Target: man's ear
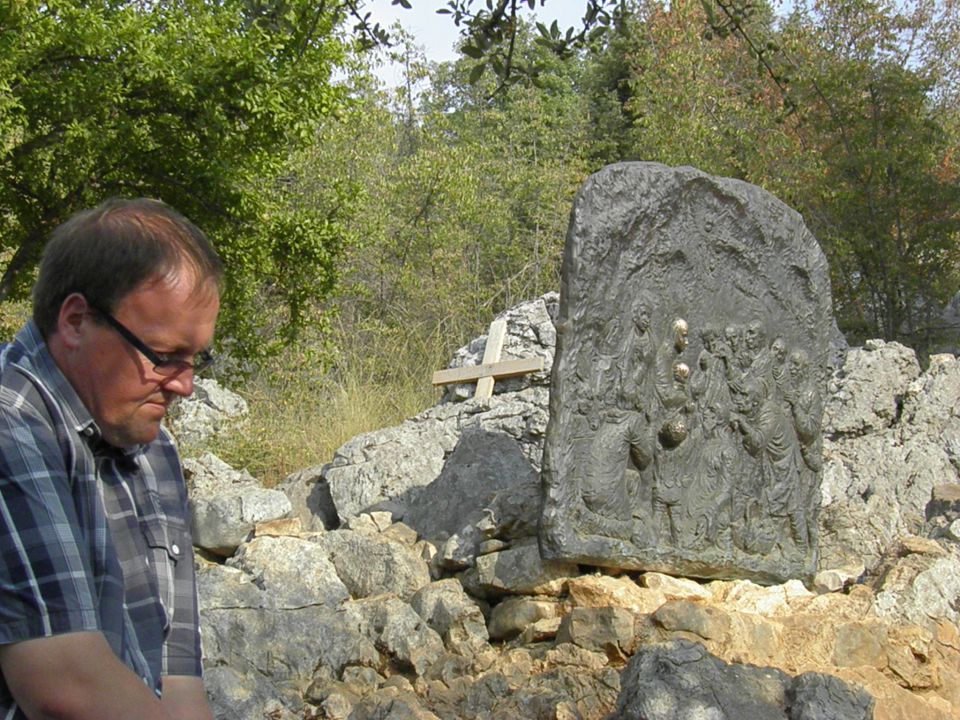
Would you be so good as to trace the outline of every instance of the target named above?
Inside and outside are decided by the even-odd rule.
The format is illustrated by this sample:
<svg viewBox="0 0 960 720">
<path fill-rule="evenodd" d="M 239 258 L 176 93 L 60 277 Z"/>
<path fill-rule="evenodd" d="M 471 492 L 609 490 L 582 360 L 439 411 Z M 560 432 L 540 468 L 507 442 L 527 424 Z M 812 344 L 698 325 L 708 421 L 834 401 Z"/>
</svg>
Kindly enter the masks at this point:
<svg viewBox="0 0 960 720">
<path fill-rule="evenodd" d="M 80 293 L 72 293 L 63 300 L 58 317 L 57 333 L 66 347 L 72 349 L 78 347 L 83 336 L 84 330 L 84 324 L 91 311 L 90 307 L 85 297 Z"/>
</svg>

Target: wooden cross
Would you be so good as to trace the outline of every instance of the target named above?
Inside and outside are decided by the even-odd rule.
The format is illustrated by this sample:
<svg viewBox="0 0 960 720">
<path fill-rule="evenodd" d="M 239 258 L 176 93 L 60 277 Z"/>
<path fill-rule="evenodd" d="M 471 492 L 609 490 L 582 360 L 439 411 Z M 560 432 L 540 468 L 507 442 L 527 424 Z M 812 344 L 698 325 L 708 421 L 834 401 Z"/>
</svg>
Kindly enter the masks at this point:
<svg viewBox="0 0 960 720">
<path fill-rule="evenodd" d="M 486 400 L 492 396 L 495 380 L 519 376 L 532 372 L 541 371 L 544 363 L 543 358 L 527 358 L 499 362 L 507 326 L 506 321 L 501 319 L 492 321 L 489 329 L 481 364 L 437 371 L 433 374 L 432 383 L 435 386 L 459 383 L 477 382 L 474 399 Z"/>
</svg>

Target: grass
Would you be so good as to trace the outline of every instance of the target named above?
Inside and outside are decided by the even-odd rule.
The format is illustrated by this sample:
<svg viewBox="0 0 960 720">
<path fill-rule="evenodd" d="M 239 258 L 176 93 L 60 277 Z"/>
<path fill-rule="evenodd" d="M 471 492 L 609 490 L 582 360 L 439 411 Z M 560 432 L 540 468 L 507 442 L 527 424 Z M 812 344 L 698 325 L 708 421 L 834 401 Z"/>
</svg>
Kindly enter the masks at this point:
<svg viewBox="0 0 960 720">
<path fill-rule="evenodd" d="M 260 374 L 234 389 L 248 400 L 250 412 L 245 424 L 211 441 L 206 448 L 233 467 L 246 469 L 267 487 L 272 487 L 296 471 L 330 462 L 337 448 L 358 434 L 394 425 L 436 403 L 441 393 L 429 383 L 432 370 L 446 366 L 450 356 L 449 348 L 435 337 L 418 338 L 411 333 L 404 336 L 379 328 L 357 333 L 340 328 L 335 334 L 334 342 L 340 348 L 332 365 L 326 369 L 305 350 L 289 354 L 283 364 Z"/>
</svg>

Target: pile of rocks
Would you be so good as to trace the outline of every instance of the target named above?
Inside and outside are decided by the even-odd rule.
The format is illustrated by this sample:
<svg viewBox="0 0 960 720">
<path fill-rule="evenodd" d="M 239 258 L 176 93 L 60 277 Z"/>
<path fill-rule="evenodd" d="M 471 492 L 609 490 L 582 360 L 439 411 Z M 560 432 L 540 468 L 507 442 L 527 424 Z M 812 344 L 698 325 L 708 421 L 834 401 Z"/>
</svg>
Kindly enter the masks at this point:
<svg viewBox="0 0 960 720">
<path fill-rule="evenodd" d="M 820 574 L 810 590 L 797 581 L 765 588 L 746 581 L 705 583 L 653 573 L 626 573 L 541 560 L 537 544 L 540 457 L 547 418 L 547 374 L 500 384 L 490 402 L 445 402 L 394 428 L 359 436 L 339 450 L 330 465 L 301 472 L 272 492 L 208 459 L 187 464 L 192 471 L 195 536 L 204 556 L 199 571 L 208 688 L 217 718 L 577 718 L 676 718 L 740 716 L 755 718 L 954 718 L 960 716 L 960 419 L 960 361 L 941 355 L 922 373 L 911 351 L 894 343 L 873 342 L 850 352 L 835 379 L 826 413 Z M 511 312 L 510 335 L 525 340 L 508 347 L 508 355 L 552 357 L 552 338 L 545 325 L 556 297 L 546 297 Z"/>
</svg>

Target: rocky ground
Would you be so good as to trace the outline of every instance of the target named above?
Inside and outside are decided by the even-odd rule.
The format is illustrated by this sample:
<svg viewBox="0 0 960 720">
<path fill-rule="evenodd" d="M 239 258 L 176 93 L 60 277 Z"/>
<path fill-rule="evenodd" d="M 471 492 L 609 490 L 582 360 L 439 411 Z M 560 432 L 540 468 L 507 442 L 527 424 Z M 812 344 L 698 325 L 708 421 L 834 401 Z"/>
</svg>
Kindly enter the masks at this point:
<svg viewBox="0 0 960 720">
<path fill-rule="evenodd" d="M 637 719 L 749 718 L 923 720 L 960 718 L 960 363 L 952 356 L 935 356 L 924 373 L 909 348 L 876 341 L 850 351 L 834 378 L 825 415 L 825 465 L 820 517 L 821 559 L 817 578 L 764 588 L 746 581 L 706 583 L 654 573 L 628 573 L 540 560 L 536 542 L 539 459 L 547 417 L 547 374 L 502 384 L 489 403 L 445 402 L 400 425 L 353 439 L 328 465 L 296 474 L 278 489 L 268 490 L 208 455 L 185 460 L 192 487 L 208 686 L 217 719 L 335 718 L 357 720 L 424 718 Z M 554 295 L 510 311 L 506 354 L 552 358 Z M 478 340 L 458 353 L 458 364 L 469 364 L 483 346 Z M 225 423 L 188 407 L 181 422 L 198 412 L 212 432 Z M 207 405 L 234 407 L 209 384 Z"/>
</svg>

